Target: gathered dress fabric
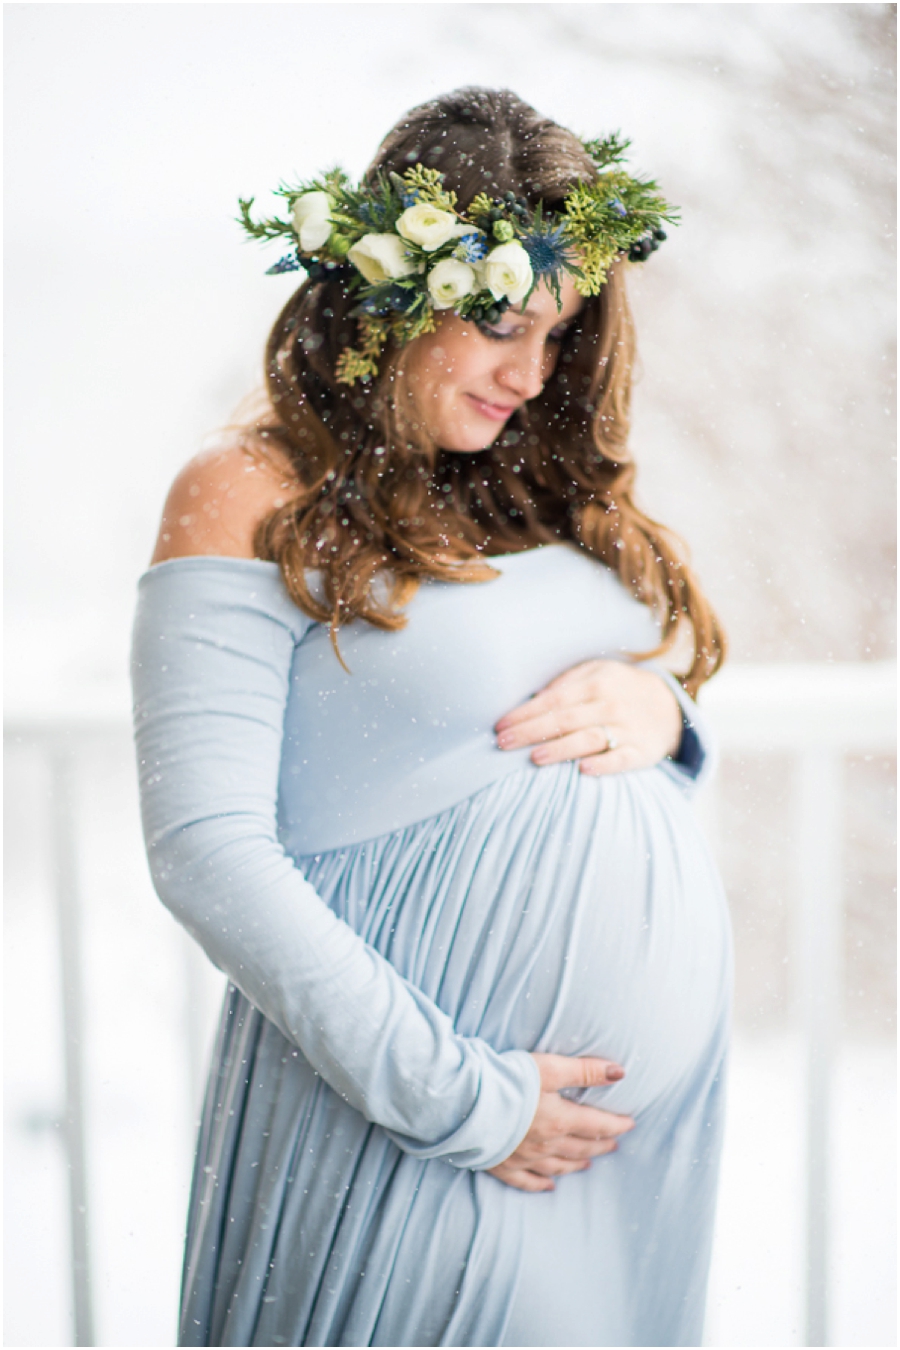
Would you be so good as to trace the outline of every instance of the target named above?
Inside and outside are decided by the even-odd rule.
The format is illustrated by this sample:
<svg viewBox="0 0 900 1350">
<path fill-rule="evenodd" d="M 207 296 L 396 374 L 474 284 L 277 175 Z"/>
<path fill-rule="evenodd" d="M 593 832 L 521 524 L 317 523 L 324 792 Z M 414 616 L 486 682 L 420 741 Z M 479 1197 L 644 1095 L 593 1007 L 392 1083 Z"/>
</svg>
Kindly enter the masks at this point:
<svg viewBox="0 0 900 1350">
<path fill-rule="evenodd" d="M 498 751 L 492 724 L 573 664 L 595 657 L 628 658 L 656 645 L 656 624 L 607 568 L 571 544 L 489 559 L 499 575 L 480 584 L 425 581 L 407 608 L 408 626 L 390 633 L 356 621 L 340 630 L 340 664 L 327 631 L 292 604 L 274 563 L 204 556 L 160 563 L 141 578 L 133 651 L 136 739 L 147 852 L 157 893 L 229 979 L 204 1103 L 188 1220 L 179 1344 L 185 1346 L 638 1346 L 700 1344 L 716 1192 L 731 984 L 730 929 L 722 889 L 687 798 L 709 743 L 701 718 L 674 680 L 697 761 L 593 779 L 570 763 L 536 768 L 526 751 Z M 616 1151 L 540 1195 L 513 1190 L 488 1173 L 525 1137 L 537 1105 L 540 1078 L 529 1050 L 615 1058 L 627 1071 L 621 1082 L 568 1095 L 636 1119 Z"/>
</svg>

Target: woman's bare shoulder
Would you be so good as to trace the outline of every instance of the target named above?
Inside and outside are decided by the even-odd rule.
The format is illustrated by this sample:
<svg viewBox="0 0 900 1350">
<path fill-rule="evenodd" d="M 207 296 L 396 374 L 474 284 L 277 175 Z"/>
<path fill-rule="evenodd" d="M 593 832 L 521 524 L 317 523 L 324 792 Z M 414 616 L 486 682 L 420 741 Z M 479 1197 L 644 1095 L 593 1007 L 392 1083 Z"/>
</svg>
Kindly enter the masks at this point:
<svg viewBox="0 0 900 1350">
<path fill-rule="evenodd" d="M 205 452 L 192 459 L 176 477 L 168 495 L 151 564 L 179 557 L 205 555 L 254 558 L 254 533 L 261 521 L 290 498 L 297 486 L 297 480 L 286 457 L 282 453 L 267 448 L 264 452 L 238 446 L 229 446 Z"/>
</svg>

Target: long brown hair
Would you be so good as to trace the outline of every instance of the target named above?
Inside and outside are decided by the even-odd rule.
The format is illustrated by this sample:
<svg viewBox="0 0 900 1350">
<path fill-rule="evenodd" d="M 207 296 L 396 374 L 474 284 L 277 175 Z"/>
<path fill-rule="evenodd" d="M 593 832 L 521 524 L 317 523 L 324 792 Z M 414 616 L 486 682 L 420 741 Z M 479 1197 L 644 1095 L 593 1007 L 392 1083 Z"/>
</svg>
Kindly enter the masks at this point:
<svg viewBox="0 0 900 1350">
<path fill-rule="evenodd" d="M 631 496 L 636 469 L 627 448 L 634 337 L 620 260 L 600 294 L 588 301 L 562 341 L 555 372 L 539 396 L 517 411 L 493 446 L 477 454 L 446 453 L 410 418 L 404 388 L 404 350 L 387 349 L 378 381 L 350 387 L 338 384 L 333 373 L 340 351 L 357 340 L 351 299 L 337 278 L 304 283 L 288 301 L 271 332 L 266 351 L 267 413 L 248 429 L 247 444 L 274 444 L 290 461 L 300 485 L 295 495 L 261 524 L 255 543 L 260 556 L 277 562 L 292 598 L 307 614 L 333 628 L 355 617 L 389 630 L 406 624 L 403 608 L 424 576 L 454 582 L 484 581 L 497 574 L 484 559 L 558 540 L 573 540 L 612 569 L 636 598 L 652 607 L 661 625 L 660 653 L 688 632 L 693 659 L 682 681 L 692 694 L 719 668 L 724 656 L 724 634 L 688 566 L 679 540 L 636 508 Z M 385 138 L 369 171 L 402 171 L 415 162 L 440 168 L 464 208 L 480 190 L 496 196 L 510 191 L 551 208 L 559 205 L 574 182 L 597 176 L 579 140 L 508 91 L 464 89 L 413 108 Z M 380 573 L 393 579 L 388 593 L 372 584 Z M 318 573 L 321 589 L 313 595 L 308 573 Z"/>
</svg>

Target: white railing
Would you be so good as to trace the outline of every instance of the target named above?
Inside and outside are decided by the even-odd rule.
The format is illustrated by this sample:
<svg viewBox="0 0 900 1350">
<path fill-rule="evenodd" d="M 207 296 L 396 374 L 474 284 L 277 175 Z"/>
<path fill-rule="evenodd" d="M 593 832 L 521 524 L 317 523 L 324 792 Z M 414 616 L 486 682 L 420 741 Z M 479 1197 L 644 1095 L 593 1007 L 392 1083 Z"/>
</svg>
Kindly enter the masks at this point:
<svg viewBox="0 0 900 1350">
<path fill-rule="evenodd" d="M 830 1082 L 840 1022 L 842 917 L 841 868 L 844 757 L 848 754 L 892 754 L 896 743 L 895 666 L 891 663 L 731 667 L 709 689 L 703 703 L 718 732 L 723 753 L 790 752 L 795 766 L 794 819 L 785 823 L 791 836 L 800 898 L 793 939 L 800 978 L 796 998 L 806 1057 L 806 1206 L 805 1210 L 806 1346 L 829 1345 L 828 1263 L 829 1229 Z M 89 1230 L 89 1190 L 86 1179 L 85 1051 L 86 1040 L 81 939 L 83 900 L 76 821 L 79 773 L 99 746 L 128 746 L 128 718 L 119 692 L 53 711 L 20 709 L 5 720 L 5 740 L 42 755 L 52 783 L 47 822 L 52 855 L 62 992 L 65 1104 L 61 1117 L 69 1180 L 68 1200 L 74 1345 L 95 1345 Z M 188 997 L 185 1033 L 188 1068 L 196 1087 L 206 1049 L 203 1021 L 190 1013 L 200 1000 Z M 717 800 L 714 786 L 698 804 L 715 845 Z"/>
<path fill-rule="evenodd" d="M 805 1047 L 806 1092 L 805 1263 L 806 1272 L 805 1345 L 829 1346 L 830 1143 L 833 1108 L 831 1090 L 841 1016 L 843 909 L 841 880 L 844 837 L 842 826 L 844 759 L 847 754 L 890 754 L 896 746 L 896 664 L 884 663 L 742 667 L 729 669 L 709 687 L 704 706 L 715 723 L 723 753 L 790 751 L 794 759 L 793 819 L 784 823 L 794 839 L 794 869 L 799 898 L 793 929 L 794 960 L 799 976 L 794 1004 Z M 706 806 L 708 831 L 716 845 L 715 797 Z"/>
</svg>

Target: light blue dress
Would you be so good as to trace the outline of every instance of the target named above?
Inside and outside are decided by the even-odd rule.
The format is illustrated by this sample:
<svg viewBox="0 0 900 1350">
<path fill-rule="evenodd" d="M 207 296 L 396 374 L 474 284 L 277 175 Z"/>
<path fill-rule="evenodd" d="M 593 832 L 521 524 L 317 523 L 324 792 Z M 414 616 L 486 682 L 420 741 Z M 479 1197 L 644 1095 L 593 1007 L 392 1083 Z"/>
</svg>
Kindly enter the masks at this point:
<svg viewBox="0 0 900 1350">
<path fill-rule="evenodd" d="M 657 635 L 652 619 L 606 568 L 569 544 L 493 559 L 501 576 L 481 584 L 425 583 L 409 606 L 408 628 L 391 634 L 357 622 L 341 630 L 342 669 L 325 630 L 292 605 L 274 563 L 210 557 L 166 561 L 142 577 L 134 643 L 135 720 L 146 844 L 157 893 L 230 979 L 204 1109 L 188 1223 L 181 1346 L 699 1345 L 714 1211 L 731 981 L 730 930 L 720 883 L 684 795 L 690 776 L 674 764 L 593 780 L 572 764 L 535 768 L 526 751 L 499 752 L 491 729 L 496 719 L 577 661 L 649 650 Z M 540 1089 L 531 1049 L 616 1058 L 627 1070 L 623 1081 L 581 1096 L 637 1119 L 618 1151 L 540 1195 L 516 1191 L 487 1174 L 527 1133 Z"/>
</svg>

